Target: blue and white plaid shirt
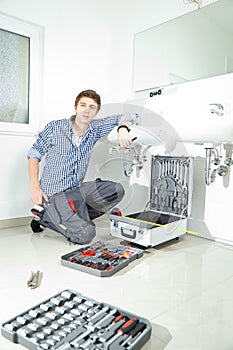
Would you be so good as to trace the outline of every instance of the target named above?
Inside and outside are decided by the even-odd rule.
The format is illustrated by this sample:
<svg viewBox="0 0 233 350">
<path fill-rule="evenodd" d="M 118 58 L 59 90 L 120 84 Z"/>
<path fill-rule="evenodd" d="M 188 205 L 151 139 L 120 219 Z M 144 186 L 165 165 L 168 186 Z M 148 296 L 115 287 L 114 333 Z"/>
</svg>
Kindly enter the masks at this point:
<svg viewBox="0 0 233 350">
<path fill-rule="evenodd" d="M 78 146 L 73 141 L 73 133 L 71 121 L 76 117 L 74 116 L 68 119 L 56 120 L 47 124 L 43 131 L 40 132 L 36 141 L 28 153 L 28 158 L 36 158 L 39 162 L 45 154 L 46 158 L 45 164 L 40 181 L 41 189 L 49 196 L 50 196 L 56 193 L 78 187 L 84 179 L 93 147 L 97 141 L 111 131 L 115 126 L 119 125 L 122 115 L 116 115 L 100 119 L 94 119 L 89 125 Z"/>
</svg>

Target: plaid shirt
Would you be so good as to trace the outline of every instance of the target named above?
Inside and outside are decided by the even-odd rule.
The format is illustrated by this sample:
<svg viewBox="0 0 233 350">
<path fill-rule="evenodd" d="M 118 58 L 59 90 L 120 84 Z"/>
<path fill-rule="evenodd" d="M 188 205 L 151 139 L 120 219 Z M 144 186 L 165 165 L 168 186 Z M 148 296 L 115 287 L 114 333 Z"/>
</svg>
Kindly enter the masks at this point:
<svg viewBox="0 0 233 350">
<path fill-rule="evenodd" d="M 75 115 L 68 119 L 56 120 L 48 123 L 44 130 L 40 132 L 36 141 L 28 153 L 28 158 L 36 158 L 39 162 L 45 154 L 46 159 L 40 182 L 42 190 L 49 196 L 59 192 L 68 190 L 79 186 L 84 179 L 93 147 L 97 141 L 108 133 L 117 125 L 118 125 L 122 117 L 120 114 L 100 119 L 94 119 L 89 125 L 81 140 L 79 147 L 73 143 L 73 132 L 71 122 L 75 117 Z"/>
</svg>

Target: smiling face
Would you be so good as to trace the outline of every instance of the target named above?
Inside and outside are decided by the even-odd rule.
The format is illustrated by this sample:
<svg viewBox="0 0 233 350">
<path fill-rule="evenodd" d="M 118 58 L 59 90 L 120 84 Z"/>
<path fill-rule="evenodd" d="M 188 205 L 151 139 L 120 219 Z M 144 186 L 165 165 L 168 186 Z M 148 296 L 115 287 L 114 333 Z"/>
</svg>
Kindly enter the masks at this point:
<svg viewBox="0 0 233 350">
<path fill-rule="evenodd" d="M 87 126 L 90 122 L 94 119 L 98 112 L 98 105 L 92 98 L 86 97 L 81 97 L 76 106 L 75 105 L 76 118 L 76 122 L 79 124 Z"/>
</svg>

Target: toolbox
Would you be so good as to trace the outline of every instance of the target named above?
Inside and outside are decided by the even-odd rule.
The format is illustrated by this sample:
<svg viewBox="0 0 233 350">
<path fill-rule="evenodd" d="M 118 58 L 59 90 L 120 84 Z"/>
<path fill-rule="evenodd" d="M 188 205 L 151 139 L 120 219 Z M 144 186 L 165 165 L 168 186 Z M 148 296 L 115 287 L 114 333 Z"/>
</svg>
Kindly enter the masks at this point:
<svg viewBox="0 0 233 350">
<path fill-rule="evenodd" d="M 121 238 L 136 245 L 147 247 L 152 247 L 167 241 L 177 238 L 186 233 L 188 216 L 190 216 L 192 195 L 193 163 L 193 157 L 178 157 L 153 155 L 151 161 L 150 199 L 143 212 L 135 213 L 125 216 L 120 213 L 120 210 L 110 214 L 110 232 L 112 236 Z"/>
<path fill-rule="evenodd" d="M 107 242 L 98 241 L 85 247 L 66 254 L 61 257 L 61 264 L 65 266 L 69 267 L 101 277 L 107 277 L 112 275 L 127 266 L 131 262 L 138 258 L 143 257 L 143 250 L 141 249 L 131 247 L 122 245 L 118 245 L 113 243 Z"/>
<path fill-rule="evenodd" d="M 1 334 L 10 341 L 17 343 L 31 350 L 85 350 L 126 350 L 139 350 L 151 336 L 151 327 L 150 322 L 146 319 L 111 305 L 91 299 L 75 291 L 67 289 L 53 296 L 3 323 L 1 327 Z"/>
</svg>

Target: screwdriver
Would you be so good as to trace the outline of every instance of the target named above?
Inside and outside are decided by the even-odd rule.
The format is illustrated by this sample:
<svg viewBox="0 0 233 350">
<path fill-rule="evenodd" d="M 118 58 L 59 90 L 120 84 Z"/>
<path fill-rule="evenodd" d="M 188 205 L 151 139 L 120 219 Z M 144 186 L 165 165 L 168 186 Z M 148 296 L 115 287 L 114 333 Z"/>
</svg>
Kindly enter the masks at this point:
<svg viewBox="0 0 233 350">
<path fill-rule="evenodd" d="M 98 332 L 99 339 L 100 341 L 105 343 L 115 335 L 117 329 L 118 330 L 126 322 L 126 318 L 124 314 L 122 313 L 115 318 L 109 326 L 105 328 L 101 328 Z"/>
<path fill-rule="evenodd" d="M 109 340 L 107 343 L 107 345 L 114 343 L 118 338 L 124 335 L 129 333 L 130 331 L 134 329 L 138 322 L 138 320 L 134 317 L 124 323 L 122 327 L 117 330 L 115 335 L 111 338 Z"/>
<path fill-rule="evenodd" d="M 134 329 L 129 332 L 129 336 L 122 344 L 121 342 L 121 346 L 125 346 L 127 343 L 127 347 L 131 342 L 129 341 L 136 336 L 137 336 L 142 333 L 142 332 L 145 328 L 146 327 L 145 323 L 141 322 L 139 322 Z"/>
<path fill-rule="evenodd" d="M 111 329 L 113 324 L 117 323 L 125 317 L 125 314 L 122 313 L 117 316 L 115 318 L 109 326 L 103 330 L 103 333 L 105 333 L 109 331 Z M 98 331 L 101 333 L 100 331 L 102 330 Z"/>
</svg>

